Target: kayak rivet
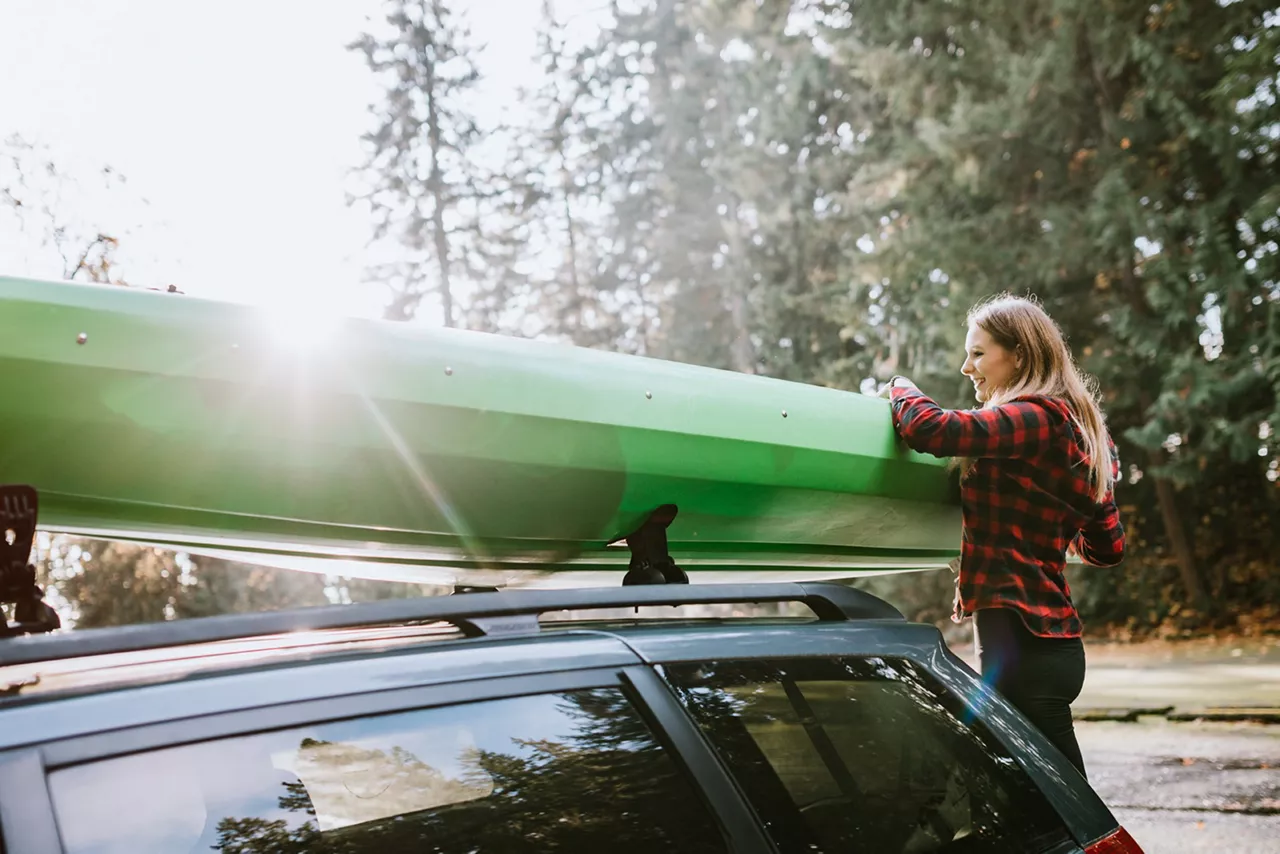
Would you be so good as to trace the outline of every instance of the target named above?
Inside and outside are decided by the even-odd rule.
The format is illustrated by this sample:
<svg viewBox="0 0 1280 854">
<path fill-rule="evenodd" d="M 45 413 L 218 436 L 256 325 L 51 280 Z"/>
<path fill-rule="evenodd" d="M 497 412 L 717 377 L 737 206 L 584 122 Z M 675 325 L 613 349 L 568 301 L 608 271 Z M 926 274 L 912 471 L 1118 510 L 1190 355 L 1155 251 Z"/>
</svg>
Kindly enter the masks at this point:
<svg viewBox="0 0 1280 854">
<path fill-rule="evenodd" d="M 76 340 L 78 344 L 83 345 L 87 343 L 88 337 L 87 333 L 82 332 L 77 335 Z"/>
<path fill-rule="evenodd" d="M 653 395 L 651 391 L 646 391 L 645 394 L 646 399 L 652 399 Z"/>
<path fill-rule="evenodd" d="M 453 371 L 452 367 L 447 367 L 443 370 L 446 376 L 451 376 L 453 375 Z"/>
<path fill-rule="evenodd" d="M 788 417 L 788 413 L 785 409 L 783 410 L 782 410 L 781 414 L 783 418 L 787 418 Z"/>
</svg>

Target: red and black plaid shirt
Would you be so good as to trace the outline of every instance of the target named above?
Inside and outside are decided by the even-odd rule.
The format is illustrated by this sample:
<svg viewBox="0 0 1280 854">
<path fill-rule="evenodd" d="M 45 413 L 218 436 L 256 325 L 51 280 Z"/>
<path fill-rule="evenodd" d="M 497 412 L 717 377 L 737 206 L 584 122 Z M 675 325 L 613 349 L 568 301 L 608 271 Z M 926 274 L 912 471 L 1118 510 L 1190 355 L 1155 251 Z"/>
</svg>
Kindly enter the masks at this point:
<svg viewBox="0 0 1280 854">
<path fill-rule="evenodd" d="M 1114 567 L 1124 556 L 1125 536 L 1112 493 L 1097 504 L 1088 478 L 1088 460 L 1066 402 L 1052 397 L 1030 396 L 1003 405 L 975 410 L 944 410 L 915 388 L 893 388 L 890 396 L 895 429 L 910 448 L 941 457 L 969 457 L 975 462 L 961 484 L 963 526 L 957 608 L 960 618 L 983 608 L 1004 607 L 1017 611 L 1033 634 L 1051 637 L 1079 637 L 1083 629 L 1063 573 L 1069 544 L 1086 563 Z M 1114 445 L 1108 439 L 1114 475 L 1118 476 L 1119 464 Z"/>
</svg>

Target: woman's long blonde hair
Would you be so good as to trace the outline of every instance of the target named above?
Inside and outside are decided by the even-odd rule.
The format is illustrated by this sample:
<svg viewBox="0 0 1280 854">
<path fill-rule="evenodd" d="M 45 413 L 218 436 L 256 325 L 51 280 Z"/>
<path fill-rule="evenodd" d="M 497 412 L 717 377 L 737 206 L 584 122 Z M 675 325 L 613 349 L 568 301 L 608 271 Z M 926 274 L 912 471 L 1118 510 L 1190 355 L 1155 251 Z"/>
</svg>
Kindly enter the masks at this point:
<svg viewBox="0 0 1280 854">
<path fill-rule="evenodd" d="M 1060 329 L 1039 304 L 1032 299 L 1003 294 L 972 307 L 967 319 L 969 325 L 982 329 L 998 344 L 1011 352 L 1020 351 L 1022 363 L 1011 385 L 996 390 L 985 405 L 996 406 L 1029 395 L 1041 395 L 1065 400 L 1082 437 L 1083 448 L 1089 459 L 1089 478 L 1096 501 L 1102 501 L 1113 487 L 1113 468 L 1105 419 L 1099 404 L 1097 382 L 1079 371 Z"/>
</svg>

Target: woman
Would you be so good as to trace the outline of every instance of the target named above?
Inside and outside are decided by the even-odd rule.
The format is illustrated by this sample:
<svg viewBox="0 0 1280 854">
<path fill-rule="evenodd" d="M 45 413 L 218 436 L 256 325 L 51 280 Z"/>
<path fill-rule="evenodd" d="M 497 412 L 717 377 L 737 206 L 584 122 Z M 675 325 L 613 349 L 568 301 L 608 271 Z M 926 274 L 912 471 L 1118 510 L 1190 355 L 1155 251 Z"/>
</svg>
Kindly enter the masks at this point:
<svg viewBox="0 0 1280 854">
<path fill-rule="evenodd" d="M 1036 302 L 1004 295 L 971 310 L 962 373 L 973 382 L 979 410 L 943 410 L 904 377 L 894 377 L 885 393 L 890 399 L 895 429 L 910 448 L 937 456 L 960 458 L 963 530 L 954 620 L 975 616 L 978 653 L 983 677 L 1034 722 L 1083 774 L 1084 765 L 1073 727 L 1070 706 L 1082 688 L 1085 669 L 1081 622 L 1063 574 L 1069 549 L 1092 565 L 1115 566 L 1124 557 L 1124 532 L 1111 491 L 1120 467 L 1094 391 L 1075 366 L 1059 328 Z"/>
</svg>

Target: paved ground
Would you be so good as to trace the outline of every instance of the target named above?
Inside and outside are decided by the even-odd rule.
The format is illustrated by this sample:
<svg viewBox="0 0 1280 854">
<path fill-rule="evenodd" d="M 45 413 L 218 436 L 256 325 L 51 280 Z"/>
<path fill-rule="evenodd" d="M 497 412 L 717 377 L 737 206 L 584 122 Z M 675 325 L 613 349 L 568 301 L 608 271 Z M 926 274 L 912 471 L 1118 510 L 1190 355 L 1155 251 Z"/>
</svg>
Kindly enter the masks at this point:
<svg viewBox="0 0 1280 854">
<path fill-rule="evenodd" d="M 1145 718 L 1136 723 L 1088 722 L 1076 724 L 1091 783 L 1147 854 L 1280 854 L 1280 724 L 1171 722 L 1158 718 Z"/>
<path fill-rule="evenodd" d="M 1074 705 L 1078 734 L 1092 783 L 1147 854 L 1280 854 L 1280 637 L 1250 639 L 1221 638 L 1196 642 L 1087 645 L 1088 668 L 1084 692 Z M 1202 718 L 1237 714 L 1253 719 L 1249 722 L 1221 722 Z M 957 643 L 955 651 L 972 663 L 972 646 Z M 1136 715 L 1142 709 L 1172 710 L 1166 714 Z M 1088 719 L 1129 717 L 1129 722 Z"/>
<path fill-rule="evenodd" d="M 1085 651 L 1088 662 L 1085 687 L 1073 707 L 1078 714 L 1109 710 L 1172 708 L 1177 715 L 1209 709 L 1249 708 L 1271 713 L 1280 724 L 1280 636 L 1252 640 L 1212 640 L 1190 643 L 1106 644 L 1088 643 Z M 956 643 L 952 647 L 956 654 L 977 669 L 971 643 Z"/>
<path fill-rule="evenodd" d="M 1108 707 L 1148 707 L 1173 706 L 1178 713 L 1200 709 L 1232 707 L 1274 708 L 1280 717 L 1280 638 L 1265 638 L 1251 641 L 1204 642 L 1184 645 L 1156 644 L 1129 646 L 1088 645 L 1086 652 L 1088 663 L 1085 689 L 1075 704 L 1077 710 Z"/>
<path fill-rule="evenodd" d="M 1179 721 L 1157 716 L 1140 717 L 1137 722 L 1083 722 L 1077 725 L 1092 783 L 1148 854 L 1280 854 L 1280 638 L 1254 640 L 1088 648 L 1089 668 L 1084 691 L 1075 705 L 1078 711 L 1173 707 L 1173 717 L 1242 712 L 1270 724 Z"/>
</svg>

